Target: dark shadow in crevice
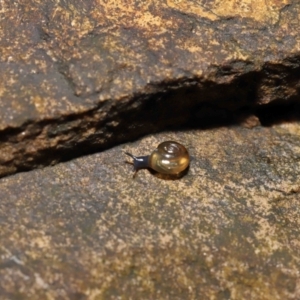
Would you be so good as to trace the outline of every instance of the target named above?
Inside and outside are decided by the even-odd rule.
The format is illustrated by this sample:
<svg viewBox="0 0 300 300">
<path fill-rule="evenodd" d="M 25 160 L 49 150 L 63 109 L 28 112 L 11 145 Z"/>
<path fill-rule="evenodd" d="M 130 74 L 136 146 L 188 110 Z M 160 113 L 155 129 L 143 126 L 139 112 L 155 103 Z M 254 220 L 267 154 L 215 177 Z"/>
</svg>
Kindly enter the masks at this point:
<svg viewBox="0 0 300 300">
<path fill-rule="evenodd" d="M 256 116 L 262 126 L 270 126 L 284 122 L 300 122 L 300 96 L 288 101 L 279 100 L 268 104 L 262 105 L 248 104 L 235 109 L 232 107 L 228 108 L 223 102 L 213 104 L 204 102 L 200 105 L 192 106 L 191 107 L 171 108 L 172 102 L 166 105 L 164 97 L 149 100 L 145 102 L 141 101 L 141 110 L 127 110 L 124 114 L 117 117 L 119 124 L 116 128 L 106 128 L 106 132 L 110 131 L 111 136 L 107 139 L 105 144 L 100 145 L 96 142 L 98 137 L 95 135 L 77 145 L 70 145 L 70 149 L 65 147 L 57 153 L 57 160 L 62 161 L 67 161 L 73 158 L 105 150 L 109 148 L 124 142 L 133 141 L 145 135 L 168 130 L 211 129 L 226 126 L 243 125 L 244 121 L 253 116 Z M 101 124 L 97 129 L 103 129 L 106 124 Z M 46 155 L 41 155 L 41 163 L 43 163 L 43 158 Z M 152 101 L 152 108 L 148 103 Z"/>
<path fill-rule="evenodd" d="M 288 101 L 284 101 L 280 100 L 273 103 L 267 105 L 263 105 L 256 108 L 255 113 L 258 117 L 262 126 L 270 126 L 281 123 L 288 122 L 300 122 L 300 95 Z"/>
<path fill-rule="evenodd" d="M 107 110 L 110 118 L 99 122 L 99 111 L 106 109 L 105 104 L 86 112 L 57 119 L 28 123 L 19 128 L 5 130 L 0 137 L 0 141 L 18 145 L 18 136 L 24 131 L 28 132 L 22 143 L 28 143 L 37 138 L 46 127 L 48 142 L 62 136 L 62 142 L 52 147 L 37 151 L 33 154 L 23 153 L 21 148 L 18 159 L 6 163 L 8 168 L 12 165 L 17 172 L 30 170 L 34 168 L 55 164 L 59 162 L 67 161 L 80 156 L 102 151 L 118 144 L 135 140 L 147 134 L 170 130 L 207 129 L 225 126 L 240 125 L 251 116 L 255 116 L 264 127 L 283 122 L 295 122 L 300 121 L 300 90 L 294 97 L 287 100 L 278 98 L 267 104 L 262 104 L 258 102 L 261 98 L 259 94 L 260 87 L 268 82 L 271 86 L 277 85 L 281 86 L 283 80 L 290 80 L 296 87 L 300 77 L 300 68 L 294 68 L 292 72 L 275 66 L 266 66 L 264 72 L 258 72 L 252 71 L 233 80 L 229 80 L 230 84 L 218 84 L 208 81 L 202 82 L 197 78 L 182 82 L 162 83 L 156 88 L 158 92 L 147 95 L 137 95 L 130 100 L 114 105 Z M 232 76 L 233 72 L 225 68 L 223 76 Z M 279 72 L 286 74 L 284 78 L 277 76 Z"/>
</svg>

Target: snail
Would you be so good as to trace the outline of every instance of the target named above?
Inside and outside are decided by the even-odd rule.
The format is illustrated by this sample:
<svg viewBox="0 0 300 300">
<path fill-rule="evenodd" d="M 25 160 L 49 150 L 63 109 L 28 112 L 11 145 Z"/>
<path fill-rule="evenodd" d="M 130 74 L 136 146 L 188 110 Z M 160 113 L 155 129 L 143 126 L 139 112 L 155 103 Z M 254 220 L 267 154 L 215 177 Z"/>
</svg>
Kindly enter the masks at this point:
<svg viewBox="0 0 300 300">
<path fill-rule="evenodd" d="M 150 168 L 160 173 L 164 174 L 173 175 L 177 175 L 183 171 L 188 167 L 190 160 L 188 152 L 186 148 L 182 145 L 174 141 L 166 141 L 159 144 L 157 148 L 149 155 L 145 156 L 135 156 L 130 153 L 126 152 L 124 153 L 129 156 L 133 159 L 133 163 L 135 174 L 139 169 L 146 168 Z"/>
</svg>

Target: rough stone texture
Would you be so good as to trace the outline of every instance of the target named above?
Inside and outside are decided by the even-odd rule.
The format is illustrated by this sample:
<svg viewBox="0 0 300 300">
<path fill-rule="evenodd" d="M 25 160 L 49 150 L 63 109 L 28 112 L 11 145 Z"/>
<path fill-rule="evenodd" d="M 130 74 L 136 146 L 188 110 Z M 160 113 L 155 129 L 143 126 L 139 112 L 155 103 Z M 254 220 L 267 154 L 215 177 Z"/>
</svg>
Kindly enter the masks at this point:
<svg viewBox="0 0 300 300">
<path fill-rule="evenodd" d="M 299 102 L 300 50 L 300 4 L 298 0 L 241 0 L 213 1 L 171 0 L 127 1 L 107 0 L 64 1 L 2 0 L 0 7 L 0 176 L 68 159 L 77 155 L 94 151 L 156 131 L 171 125 L 184 123 L 188 120 L 217 120 L 228 117 L 229 111 L 253 109 L 262 104 Z"/>
<path fill-rule="evenodd" d="M 106 151 L 40 170 L 17 174 L 0 180 L 0 299 L 231 299 L 262 299 L 267 300 L 300 299 L 300 211 L 299 207 L 300 143 L 300 123 L 291 123 L 266 127 L 256 127 L 252 130 L 241 127 L 232 127 L 209 130 L 192 130 L 184 132 L 168 132 L 146 137 L 131 144 L 124 144 Z M 131 166 L 123 162 L 126 158 L 123 151 L 129 151 L 137 155 L 147 155 L 161 140 L 178 140 L 189 148 L 192 160 L 187 174 L 179 180 L 169 180 L 142 169 L 134 180 Z"/>
</svg>

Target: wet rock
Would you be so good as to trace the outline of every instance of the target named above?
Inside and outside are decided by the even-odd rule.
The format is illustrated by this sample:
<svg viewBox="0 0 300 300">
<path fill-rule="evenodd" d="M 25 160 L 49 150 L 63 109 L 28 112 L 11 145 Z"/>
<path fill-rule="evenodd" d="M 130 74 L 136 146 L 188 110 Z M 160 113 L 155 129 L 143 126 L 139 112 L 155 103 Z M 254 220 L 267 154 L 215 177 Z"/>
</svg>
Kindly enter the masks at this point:
<svg viewBox="0 0 300 300">
<path fill-rule="evenodd" d="M 300 3 L 294 0 L 246 1 L 154 1 L 113 1 L 16 1 L 12 4 L 7 0 L 1 4 L 0 71 L 0 176 L 49 164 L 106 148 L 173 125 L 177 126 L 188 121 L 215 123 L 232 119 L 240 108 L 247 111 L 269 103 L 299 103 L 300 41 L 299 25 Z M 253 110 L 245 115 L 253 115 Z"/>
</svg>

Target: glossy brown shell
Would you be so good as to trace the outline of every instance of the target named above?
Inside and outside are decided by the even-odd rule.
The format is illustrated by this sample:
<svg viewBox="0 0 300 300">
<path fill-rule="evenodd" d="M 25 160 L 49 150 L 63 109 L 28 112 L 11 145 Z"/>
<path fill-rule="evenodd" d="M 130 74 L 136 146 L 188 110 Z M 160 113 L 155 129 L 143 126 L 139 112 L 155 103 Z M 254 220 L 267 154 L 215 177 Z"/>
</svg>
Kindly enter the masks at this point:
<svg viewBox="0 0 300 300">
<path fill-rule="evenodd" d="M 186 148 L 182 145 L 174 141 L 166 141 L 160 144 L 159 144 L 157 148 L 153 151 L 149 158 L 149 167 L 160 173 L 167 174 L 179 174 L 188 167 L 190 160 L 188 152 Z"/>
</svg>

